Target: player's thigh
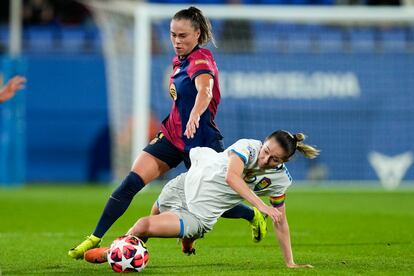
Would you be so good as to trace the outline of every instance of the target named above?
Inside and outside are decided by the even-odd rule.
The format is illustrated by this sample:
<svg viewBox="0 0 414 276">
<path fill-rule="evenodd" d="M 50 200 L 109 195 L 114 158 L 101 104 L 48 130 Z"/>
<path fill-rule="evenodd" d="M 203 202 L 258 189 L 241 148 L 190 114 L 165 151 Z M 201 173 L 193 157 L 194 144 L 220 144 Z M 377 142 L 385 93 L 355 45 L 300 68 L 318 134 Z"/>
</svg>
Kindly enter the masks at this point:
<svg viewBox="0 0 414 276">
<path fill-rule="evenodd" d="M 170 212 L 166 212 L 155 216 L 151 216 L 149 217 L 151 221 L 150 222 L 149 231 L 152 236 L 165 237 L 178 237 L 180 233 L 180 224 L 179 217 L 174 213 Z"/>
<path fill-rule="evenodd" d="M 176 177 L 170 180 L 163 188 L 156 202 L 158 209 L 161 213 L 170 211 L 179 210 L 184 207 L 186 209 L 186 201 L 184 191 L 184 186 L 185 174 L 181 174 Z"/>
<path fill-rule="evenodd" d="M 134 162 L 131 170 L 140 176 L 144 182 L 146 184 L 157 178 L 161 175 L 170 170 L 170 167 L 164 162 L 150 154 L 146 152 L 142 152 L 136 159 Z"/>
<path fill-rule="evenodd" d="M 138 236 L 155 237 L 162 237 L 166 238 L 171 237 L 179 237 L 180 231 L 180 224 L 179 217 L 175 214 L 171 212 L 166 212 L 158 215 L 145 217 L 138 220 L 134 226 L 128 233 L 134 235 Z"/>
</svg>

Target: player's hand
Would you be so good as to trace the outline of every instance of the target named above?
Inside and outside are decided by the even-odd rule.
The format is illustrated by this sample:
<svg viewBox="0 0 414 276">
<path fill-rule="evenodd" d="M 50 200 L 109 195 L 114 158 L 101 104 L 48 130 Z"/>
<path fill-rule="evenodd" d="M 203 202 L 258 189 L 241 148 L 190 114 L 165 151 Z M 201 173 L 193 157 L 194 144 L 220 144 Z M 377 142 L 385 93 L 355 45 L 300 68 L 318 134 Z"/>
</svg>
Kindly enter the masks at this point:
<svg viewBox="0 0 414 276">
<path fill-rule="evenodd" d="M 298 264 L 292 263 L 294 264 L 287 264 L 286 266 L 289 268 L 315 268 L 312 265 L 308 264 Z"/>
<path fill-rule="evenodd" d="M 198 127 L 199 127 L 199 123 L 200 117 L 198 114 L 195 114 L 191 113 L 188 121 L 186 127 L 184 134 L 188 139 L 193 138 L 194 138 L 194 134 L 195 134 Z"/>
<path fill-rule="evenodd" d="M 27 80 L 23 77 L 19 76 L 16 76 L 11 79 L 8 82 L 2 91 L 1 99 L 4 101 L 5 101 L 13 97 L 17 91 L 23 89 L 26 81 Z"/>
<path fill-rule="evenodd" d="M 23 89 L 25 84 L 26 80 L 24 77 L 18 76 L 16 76 L 11 79 L 10 79 L 5 88 L 6 89 L 6 93 L 11 93 L 13 94 L 19 90 Z"/>
<path fill-rule="evenodd" d="M 265 214 L 271 218 L 273 222 L 277 223 L 281 222 L 282 218 L 282 214 L 278 209 L 271 206 L 265 205 L 263 205 L 258 208 L 261 213 Z"/>
</svg>

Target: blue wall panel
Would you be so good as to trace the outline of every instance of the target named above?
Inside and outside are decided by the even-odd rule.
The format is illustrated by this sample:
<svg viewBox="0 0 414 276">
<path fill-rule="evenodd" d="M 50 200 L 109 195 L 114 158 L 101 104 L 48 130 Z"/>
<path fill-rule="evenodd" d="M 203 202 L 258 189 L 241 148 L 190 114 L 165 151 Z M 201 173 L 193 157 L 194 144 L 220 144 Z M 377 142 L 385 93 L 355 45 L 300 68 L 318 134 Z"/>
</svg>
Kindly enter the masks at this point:
<svg viewBox="0 0 414 276">
<path fill-rule="evenodd" d="M 108 153 L 108 147 L 104 144 L 101 149 L 93 153 L 94 147 L 102 142 L 103 137 L 108 128 L 107 101 L 103 59 L 98 55 L 66 55 L 56 57 L 35 55 L 28 57 L 27 126 L 27 133 L 28 165 L 27 172 L 29 181 L 71 181 L 108 180 L 108 172 L 102 172 L 102 178 L 90 179 L 91 169 L 91 164 L 103 159 Z"/>
</svg>

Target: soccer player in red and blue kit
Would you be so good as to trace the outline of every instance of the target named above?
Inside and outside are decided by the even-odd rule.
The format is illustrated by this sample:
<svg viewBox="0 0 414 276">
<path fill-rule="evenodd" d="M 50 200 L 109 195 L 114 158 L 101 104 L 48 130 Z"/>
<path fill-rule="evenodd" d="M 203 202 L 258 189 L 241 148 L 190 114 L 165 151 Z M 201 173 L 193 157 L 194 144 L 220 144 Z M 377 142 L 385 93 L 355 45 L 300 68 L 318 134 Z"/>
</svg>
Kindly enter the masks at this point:
<svg viewBox="0 0 414 276">
<path fill-rule="evenodd" d="M 166 137 L 176 148 L 182 152 L 189 152 L 190 149 L 197 146 L 203 146 L 210 147 L 218 151 L 222 151 L 221 135 L 215 124 L 214 119 L 220 99 L 220 93 L 218 79 L 218 70 L 213 57 L 210 51 L 196 46 L 187 56 L 182 58 L 176 56 L 173 61 L 173 74 L 170 79 L 170 94 L 173 100 L 173 105 L 170 114 L 164 121 L 161 127 L 162 132 Z M 205 94 L 202 98 L 199 95 L 198 89 L 204 90 Z M 177 51 L 182 50 L 177 45 Z M 173 38 L 178 34 L 172 33 Z"/>
<path fill-rule="evenodd" d="M 118 188 L 111 194 L 93 234 L 75 248 L 69 250 L 68 255 L 75 259 L 82 259 L 87 250 L 98 247 L 104 234 L 112 225 L 126 210 L 134 197 L 145 185 L 176 166 L 183 161 L 188 169 L 190 167 L 189 150 L 194 147 L 208 147 L 220 152 L 224 150 L 221 133 L 215 125 L 214 120 L 220 100 L 218 69 L 210 51 L 200 47 L 213 39 L 210 22 L 195 6 L 176 12 L 171 21 L 171 39 L 176 55 L 173 61 L 173 73 L 170 79 L 169 91 L 173 101 L 172 109 L 168 117 L 163 121 L 160 134 L 147 146 L 134 162 L 131 171 Z M 260 241 L 266 233 L 266 222 L 264 217 L 256 208 L 252 209 L 246 205 L 240 204 L 222 215 L 227 218 L 243 218 L 251 222 L 254 242 Z"/>
</svg>

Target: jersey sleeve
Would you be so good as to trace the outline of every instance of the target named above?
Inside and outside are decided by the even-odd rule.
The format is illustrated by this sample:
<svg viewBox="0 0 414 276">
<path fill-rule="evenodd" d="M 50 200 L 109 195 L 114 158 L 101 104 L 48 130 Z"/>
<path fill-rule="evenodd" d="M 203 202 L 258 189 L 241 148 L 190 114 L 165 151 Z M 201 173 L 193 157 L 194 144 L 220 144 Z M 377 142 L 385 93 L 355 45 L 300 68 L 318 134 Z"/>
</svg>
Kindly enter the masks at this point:
<svg viewBox="0 0 414 276">
<path fill-rule="evenodd" d="M 210 57 L 205 54 L 197 54 L 191 57 L 189 66 L 187 71 L 190 78 L 193 80 L 198 76 L 202 74 L 209 74 L 213 77 L 214 77 L 215 67 L 215 62 Z"/>
<path fill-rule="evenodd" d="M 246 139 L 243 139 L 239 140 L 228 148 L 228 153 L 232 152 L 238 155 L 242 160 L 245 166 L 246 167 L 247 167 L 253 163 L 254 163 L 257 158 L 258 154 L 259 154 L 260 144 L 254 143 L 256 141 L 252 140 Z"/>
</svg>

